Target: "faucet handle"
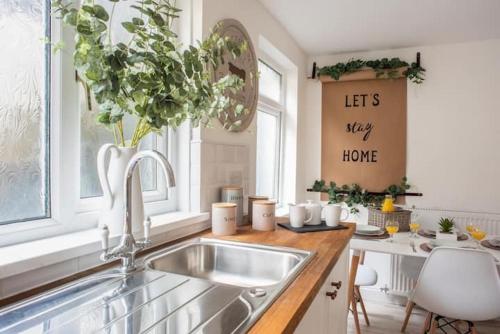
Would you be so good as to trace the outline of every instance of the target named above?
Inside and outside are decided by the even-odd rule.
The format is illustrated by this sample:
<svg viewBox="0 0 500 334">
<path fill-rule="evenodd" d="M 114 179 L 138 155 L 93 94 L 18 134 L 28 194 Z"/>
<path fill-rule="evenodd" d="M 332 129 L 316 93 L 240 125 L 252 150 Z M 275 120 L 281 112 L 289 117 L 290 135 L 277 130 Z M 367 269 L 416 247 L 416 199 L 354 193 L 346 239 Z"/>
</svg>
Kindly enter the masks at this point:
<svg viewBox="0 0 500 334">
<path fill-rule="evenodd" d="M 100 233 L 101 239 L 101 246 L 103 250 L 103 251 L 107 251 L 107 250 L 109 247 L 109 230 L 106 224 L 101 229 Z"/>
<path fill-rule="evenodd" d="M 151 220 L 152 219 L 148 216 L 144 222 L 144 241 L 148 243 L 151 243 L 150 236 Z"/>
</svg>

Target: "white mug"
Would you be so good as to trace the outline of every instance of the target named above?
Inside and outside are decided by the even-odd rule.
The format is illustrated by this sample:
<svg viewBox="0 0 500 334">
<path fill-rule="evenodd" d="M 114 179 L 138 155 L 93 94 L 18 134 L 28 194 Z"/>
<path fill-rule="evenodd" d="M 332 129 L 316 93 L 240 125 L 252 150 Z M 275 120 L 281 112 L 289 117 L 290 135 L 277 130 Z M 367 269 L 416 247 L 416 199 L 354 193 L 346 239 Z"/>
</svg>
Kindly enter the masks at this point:
<svg viewBox="0 0 500 334">
<path fill-rule="evenodd" d="M 326 225 L 333 227 L 338 226 L 339 222 L 347 220 L 349 216 L 349 212 L 346 208 L 342 208 L 342 206 L 338 204 L 327 204 L 323 209 L 324 214 L 326 223 Z M 346 213 L 345 218 L 341 218 L 342 211 Z"/>
<path fill-rule="evenodd" d="M 299 228 L 304 226 L 304 224 L 308 224 L 312 219 L 312 215 L 311 211 L 307 209 L 304 205 L 300 205 L 289 204 L 289 217 L 290 223 L 292 227 Z"/>
</svg>

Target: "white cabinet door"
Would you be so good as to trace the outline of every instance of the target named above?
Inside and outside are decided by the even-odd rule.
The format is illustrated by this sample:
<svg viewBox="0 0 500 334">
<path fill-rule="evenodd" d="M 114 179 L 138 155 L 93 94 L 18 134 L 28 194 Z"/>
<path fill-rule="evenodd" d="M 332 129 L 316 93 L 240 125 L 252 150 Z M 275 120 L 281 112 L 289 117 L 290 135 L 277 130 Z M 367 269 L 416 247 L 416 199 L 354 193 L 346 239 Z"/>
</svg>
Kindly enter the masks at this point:
<svg viewBox="0 0 500 334">
<path fill-rule="evenodd" d="M 338 334 L 343 334 L 347 333 L 348 299 L 348 288 L 349 266 L 349 247 L 346 247 L 339 258 L 329 277 L 329 288 L 328 290 L 332 292 L 336 291 L 337 294 L 334 300 L 329 299 L 328 316 L 327 314 L 328 320 L 327 333 Z M 339 289 L 331 285 L 331 283 L 341 284 Z"/>
<path fill-rule="evenodd" d="M 296 334 L 345 334 L 347 331 L 347 295 L 348 273 L 348 262 L 349 247 L 346 247 L 339 258 L 336 264 L 328 276 L 326 280 L 311 304 L 295 331 Z M 333 282 L 340 282 L 342 286 L 338 289 L 330 284 Z M 329 292 L 336 292 L 336 297 L 333 299 L 326 294 Z"/>
</svg>

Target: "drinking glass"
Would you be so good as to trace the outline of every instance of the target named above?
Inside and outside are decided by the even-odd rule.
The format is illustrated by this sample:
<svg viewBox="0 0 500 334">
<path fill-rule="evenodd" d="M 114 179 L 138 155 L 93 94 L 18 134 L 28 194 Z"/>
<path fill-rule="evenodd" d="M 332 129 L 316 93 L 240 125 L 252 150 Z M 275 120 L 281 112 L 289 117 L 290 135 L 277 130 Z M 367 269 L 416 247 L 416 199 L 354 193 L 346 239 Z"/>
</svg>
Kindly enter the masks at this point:
<svg viewBox="0 0 500 334">
<path fill-rule="evenodd" d="M 398 232 L 399 228 L 399 223 L 396 221 L 387 221 L 385 226 L 386 230 L 389 234 L 390 236 L 390 240 L 389 238 L 388 242 L 394 242 L 394 234 Z"/>
<path fill-rule="evenodd" d="M 411 215 L 411 221 L 409 225 L 411 234 L 410 233 L 410 238 L 418 238 L 417 234 L 420 228 L 420 218 L 418 214 L 412 212 Z"/>
<path fill-rule="evenodd" d="M 475 225 L 472 223 L 468 222 L 466 225 L 466 229 L 469 234 L 471 235 L 473 231 L 475 231 L 477 229 Z"/>
<path fill-rule="evenodd" d="M 479 247 L 480 245 L 480 241 L 484 239 L 486 236 L 486 232 L 480 229 L 477 228 L 471 232 L 470 233 L 472 237 L 473 238 L 475 239 Z"/>
</svg>

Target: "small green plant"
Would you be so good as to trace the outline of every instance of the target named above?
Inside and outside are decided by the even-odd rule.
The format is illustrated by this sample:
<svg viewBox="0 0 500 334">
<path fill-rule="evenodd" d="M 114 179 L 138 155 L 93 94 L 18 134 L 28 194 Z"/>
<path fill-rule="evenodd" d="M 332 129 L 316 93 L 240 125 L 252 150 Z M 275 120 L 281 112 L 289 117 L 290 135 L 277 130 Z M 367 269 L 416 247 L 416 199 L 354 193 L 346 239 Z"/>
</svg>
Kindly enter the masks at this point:
<svg viewBox="0 0 500 334">
<path fill-rule="evenodd" d="M 454 220 L 449 218 L 441 218 L 439 222 L 440 230 L 441 233 L 452 233 L 454 225 Z"/>
</svg>

